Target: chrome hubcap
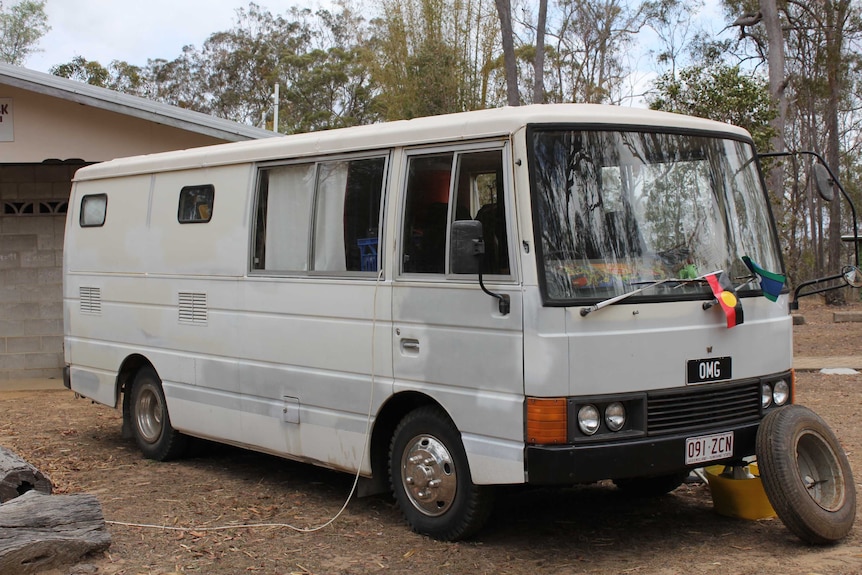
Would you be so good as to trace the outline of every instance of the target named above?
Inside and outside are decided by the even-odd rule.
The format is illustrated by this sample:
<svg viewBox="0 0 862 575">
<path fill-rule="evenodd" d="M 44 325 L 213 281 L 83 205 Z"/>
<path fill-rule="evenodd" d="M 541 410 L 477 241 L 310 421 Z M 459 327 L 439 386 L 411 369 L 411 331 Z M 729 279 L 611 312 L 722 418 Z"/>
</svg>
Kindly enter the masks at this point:
<svg viewBox="0 0 862 575">
<path fill-rule="evenodd" d="M 148 443 L 154 443 L 158 440 L 162 433 L 163 427 L 163 409 L 162 404 L 158 395 L 151 387 L 147 386 L 140 391 L 136 408 L 136 417 L 137 427 L 142 438 Z"/>
<path fill-rule="evenodd" d="M 401 475 L 402 483 L 411 502 L 416 509 L 429 516 L 440 516 L 450 508 L 456 495 L 457 479 L 455 466 L 451 456 L 445 445 L 433 436 L 423 434 L 415 437 L 409 442 L 401 460 Z"/>
</svg>

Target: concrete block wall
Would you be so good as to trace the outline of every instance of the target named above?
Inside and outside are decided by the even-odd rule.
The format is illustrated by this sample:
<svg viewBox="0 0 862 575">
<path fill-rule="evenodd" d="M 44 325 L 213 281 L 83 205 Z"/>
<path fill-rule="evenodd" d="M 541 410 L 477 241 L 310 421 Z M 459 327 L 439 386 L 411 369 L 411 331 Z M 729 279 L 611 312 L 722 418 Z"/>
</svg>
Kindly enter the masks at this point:
<svg viewBox="0 0 862 575">
<path fill-rule="evenodd" d="M 62 378 L 63 356 L 62 264 L 65 220 L 65 202 L 68 198 L 71 178 L 78 166 L 60 165 L 24 164 L 0 166 L 0 380 Z"/>
</svg>

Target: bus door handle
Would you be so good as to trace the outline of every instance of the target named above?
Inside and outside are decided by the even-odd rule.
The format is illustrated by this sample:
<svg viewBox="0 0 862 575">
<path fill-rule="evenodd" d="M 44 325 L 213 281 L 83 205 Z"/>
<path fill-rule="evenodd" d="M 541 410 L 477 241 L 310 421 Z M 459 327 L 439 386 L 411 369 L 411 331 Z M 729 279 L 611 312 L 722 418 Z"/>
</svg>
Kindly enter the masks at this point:
<svg viewBox="0 0 862 575">
<path fill-rule="evenodd" d="M 401 351 L 403 355 L 415 356 L 419 356 L 420 346 L 420 342 L 416 339 L 409 338 L 405 338 L 400 340 Z"/>
</svg>

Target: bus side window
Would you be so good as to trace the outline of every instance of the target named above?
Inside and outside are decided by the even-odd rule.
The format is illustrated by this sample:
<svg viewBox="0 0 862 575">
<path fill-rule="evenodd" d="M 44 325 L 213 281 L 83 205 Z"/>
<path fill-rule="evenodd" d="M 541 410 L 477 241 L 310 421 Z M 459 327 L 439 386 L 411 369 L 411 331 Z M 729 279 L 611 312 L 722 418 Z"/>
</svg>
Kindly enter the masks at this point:
<svg viewBox="0 0 862 575">
<path fill-rule="evenodd" d="M 255 242 L 252 269 L 272 271 L 306 271 L 308 267 L 310 216 L 313 196 L 316 168 L 316 164 L 300 164 L 261 169 L 259 176 L 256 204 L 257 208 L 256 219 Z"/>
<path fill-rule="evenodd" d="M 279 272 L 312 271 L 337 272 L 375 272 L 378 268 L 377 241 L 386 164 L 386 156 L 269 167 L 260 170 L 257 189 L 254 245 L 252 269 Z"/>
<path fill-rule="evenodd" d="M 403 248 L 402 271 L 406 273 L 445 273 L 446 240 L 449 196 L 449 186 L 454 153 L 445 153 L 425 156 L 411 157 L 409 161 L 403 234 L 402 239 Z"/>
<path fill-rule="evenodd" d="M 502 150 L 494 150 L 459 154 L 457 172 L 457 208 L 454 219 L 474 219 L 482 223 L 485 248 L 485 252 L 482 270 L 484 274 L 495 275 L 508 275 L 510 271 L 508 252 L 508 243 L 504 197 L 502 155 Z"/>
<path fill-rule="evenodd" d="M 502 150 L 486 150 L 476 152 L 446 153 L 411 157 L 409 161 L 403 234 L 402 271 L 406 273 L 433 273 L 442 274 L 446 272 L 446 243 L 450 217 L 455 220 L 474 219 L 482 222 L 485 245 L 484 274 L 506 275 L 510 273 L 504 199 Z M 452 169 L 456 169 L 455 194 L 449 194 Z M 454 206 L 450 207 L 450 197 L 454 198 Z"/>
<path fill-rule="evenodd" d="M 79 221 L 80 227 L 99 227 L 105 224 L 107 204 L 107 194 L 91 194 L 82 197 Z"/>
<path fill-rule="evenodd" d="M 369 158 L 321 163 L 319 167 L 315 203 L 314 238 L 313 246 L 314 256 L 312 269 L 319 271 L 378 271 L 377 247 L 381 200 L 386 166 L 386 157 Z"/>
<path fill-rule="evenodd" d="M 208 183 L 207 185 L 185 186 L 180 190 L 177 219 L 179 223 L 183 224 L 188 223 L 206 223 L 211 221 L 214 201 L 214 186 Z"/>
</svg>

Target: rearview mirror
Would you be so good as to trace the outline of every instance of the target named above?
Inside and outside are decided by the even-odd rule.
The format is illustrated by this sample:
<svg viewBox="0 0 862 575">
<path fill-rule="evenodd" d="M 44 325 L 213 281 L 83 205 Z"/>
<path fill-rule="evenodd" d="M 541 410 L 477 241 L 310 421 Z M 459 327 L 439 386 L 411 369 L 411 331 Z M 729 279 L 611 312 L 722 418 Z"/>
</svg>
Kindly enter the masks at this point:
<svg viewBox="0 0 862 575">
<path fill-rule="evenodd" d="M 481 222 L 474 220 L 455 220 L 452 225 L 452 230 L 450 250 L 450 258 L 452 273 L 457 274 L 478 274 L 481 258 L 477 257 L 484 253 L 483 226 Z"/>
<path fill-rule="evenodd" d="M 817 190 L 820 196 L 826 201 L 832 201 L 834 198 L 834 191 L 833 187 L 834 181 L 826 167 L 819 163 L 814 163 L 814 177 Z"/>
<path fill-rule="evenodd" d="M 482 222 L 475 220 L 457 220 L 452 223 L 450 247 L 450 266 L 453 274 L 477 274 L 480 287 L 483 292 L 497 300 L 499 313 L 504 316 L 509 314 L 511 309 L 511 303 L 509 294 L 496 293 L 489 290 L 483 281 L 482 268 L 485 250 L 483 228 Z"/>
<path fill-rule="evenodd" d="M 862 288 L 862 271 L 856 266 L 845 266 L 842 270 L 843 278 L 847 285 L 854 288 Z"/>
</svg>

